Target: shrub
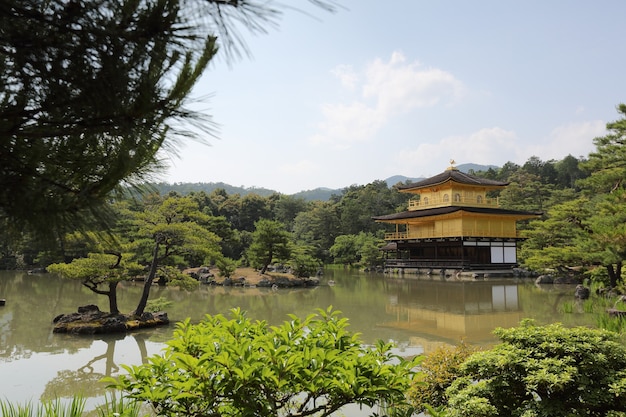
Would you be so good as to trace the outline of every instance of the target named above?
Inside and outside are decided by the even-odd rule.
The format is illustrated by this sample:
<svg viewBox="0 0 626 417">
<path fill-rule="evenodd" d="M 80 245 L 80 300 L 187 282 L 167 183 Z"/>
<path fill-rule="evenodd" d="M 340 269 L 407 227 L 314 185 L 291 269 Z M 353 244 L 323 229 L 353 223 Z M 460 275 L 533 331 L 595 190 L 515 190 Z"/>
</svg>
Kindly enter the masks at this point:
<svg viewBox="0 0 626 417">
<path fill-rule="evenodd" d="M 409 391 L 409 397 L 412 404 L 418 411 L 425 411 L 428 406 L 438 408 L 447 405 L 447 399 L 446 390 L 454 380 L 460 376 L 459 367 L 475 350 L 464 342 L 456 346 L 443 346 L 439 347 L 429 354 L 421 359 L 420 370 L 414 379 L 411 387 Z"/>
<path fill-rule="evenodd" d="M 129 374 L 108 381 L 115 387 L 122 389 L 130 399 L 152 403 L 159 416 L 304 416 L 308 415 L 327 416 L 348 404 L 359 404 L 372 407 L 380 403 L 399 412 L 410 408 L 405 398 L 413 373 L 414 364 L 391 353 L 392 345 L 379 341 L 375 347 L 364 347 L 358 335 L 347 331 L 347 320 L 329 309 L 302 319 L 295 317 L 279 326 L 270 326 L 264 321 L 251 322 L 239 309 L 232 310 L 230 320 L 222 315 L 208 316 L 195 326 L 187 320 L 178 324 L 173 339 L 169 341 L 163 355 L 152 356 L 146 364 L 125 368 Z"/>
<path fill-rule="evenodd" d="M 626 347 L 619 343 L 618 335 L 608 331 L 580 327 L 567 329 L 559 323 L 541 327 L 526 319 L 518 328 L 506 329 L 499 328 L 494 332 L 503 342 L 492 349 L 472 354 L 460 367 L 461 377 L 452 384 L 446 393 L 450 397 L 446 413 L 452 417 L 462 416 L 466 417 L 491 415 L 522 416 L 603 416 L 626 411 Z"/>
</svg>

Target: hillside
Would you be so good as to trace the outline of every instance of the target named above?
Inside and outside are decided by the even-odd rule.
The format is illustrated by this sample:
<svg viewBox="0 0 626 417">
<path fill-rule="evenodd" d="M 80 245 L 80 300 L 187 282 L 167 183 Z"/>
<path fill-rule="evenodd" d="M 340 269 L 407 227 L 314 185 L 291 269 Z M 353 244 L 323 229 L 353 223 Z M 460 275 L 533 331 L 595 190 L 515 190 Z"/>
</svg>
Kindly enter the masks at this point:
<svg viewBox="0 0 626 417">
<path fill-rule="evenodd" d="M 207 193 L 211 193 L 217 189 L 224 189 L 227 194 L 236 194 L 245 195 L 253 193 L 263 197 L 267 197 L 278 192 L 270 189 L 255 187 L 235 186 L 221 182 L 195 183 L 171 183 L 160 182 L 151 184 L 162 196 L 172 191 L 183 195 L 193 192 L 198 192 L 203 191 Z M 323 187 L 319 187 L 311 190 L 305 190 L 290 195 L 295 198 L 301 198 L 307 201 L 314 201 L 316 200 L 327 201 L 334 195 L 341 195 L 344 189 L 334 189 Z M 401 175 L 394 175 L 384 180 L 390 188 L 399 183 L 408 183 L 420 181 L 425 178 L 408 177 Z M 457 165 L 457 168 L 463 172 L 476 171 L 485 171 L 490 168 L 497 169 L 500 167 L 492 165 L 482 165 L 471 163 Z"/>
</svg>

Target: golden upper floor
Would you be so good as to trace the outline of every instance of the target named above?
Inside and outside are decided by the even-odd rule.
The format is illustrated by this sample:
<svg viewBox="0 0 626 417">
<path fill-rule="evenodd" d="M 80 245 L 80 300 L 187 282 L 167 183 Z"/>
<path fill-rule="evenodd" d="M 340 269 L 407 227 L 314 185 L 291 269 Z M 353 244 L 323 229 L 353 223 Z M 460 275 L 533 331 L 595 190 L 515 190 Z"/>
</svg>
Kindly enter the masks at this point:
<svg viewBox="0 0 626 417">
<path fill-rule="evenodd" d="M 451 165 L 447 170 L 436 176 L 397 188 L 400 192 L 416 194 L 419 198 L 409 200 L 408 211 L 448 206 L 486 207 L 499 208 L 499 202 L 497 198 L 491 198 L 487 196 L 489 191 L 500 189 L 504 187 L 509 183 L 476 177 L 462 172 Z"/>
</svg>

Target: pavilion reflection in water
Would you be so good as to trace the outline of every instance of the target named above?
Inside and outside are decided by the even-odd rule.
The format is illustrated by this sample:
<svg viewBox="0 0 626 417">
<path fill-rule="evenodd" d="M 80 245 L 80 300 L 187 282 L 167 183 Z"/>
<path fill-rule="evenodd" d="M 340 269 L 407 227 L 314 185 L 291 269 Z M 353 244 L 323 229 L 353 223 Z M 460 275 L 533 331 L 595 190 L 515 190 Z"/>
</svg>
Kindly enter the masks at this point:
<svg viewBox="0 0 626 417">
<path fill-rule="evenodd" d="M 492 333 L 496 327 L 516 327 L 524 316 L 519 300 L 517 283 L 505 280 L 496 282 L 438 281 L 404 279 L 387 281 L 389 300 L 386 309 L 388 314 L 395 316 L 395 321 L 385 322 L 384 326 L 408 330 L 416 334 L 411 339 L 411 346 L 422 346 L 426 353 L 442 344 L 458 344 L 462 339 L 470 344 L 487 346 L 497 342 L 497 338 Z"/>
</svg>

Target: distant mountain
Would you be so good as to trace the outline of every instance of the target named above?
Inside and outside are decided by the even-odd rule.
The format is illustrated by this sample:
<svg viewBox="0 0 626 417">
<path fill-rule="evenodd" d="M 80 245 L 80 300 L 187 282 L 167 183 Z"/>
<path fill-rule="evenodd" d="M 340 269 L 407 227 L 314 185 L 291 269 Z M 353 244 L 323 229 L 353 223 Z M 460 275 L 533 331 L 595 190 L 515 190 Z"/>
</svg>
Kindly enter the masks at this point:
<svg viewBox="0 0 626 417">
<path fill-rule="evenodd" d="M 423 177 L 408 177 L 401 175 L 395 175 L 390 177 L 385 180 L 388 186 L 391 187 L 399 183 L 405 184 L 410 183 L 418 182 L 426 178 Z M 471 163 L 467 163 L 458 165 L 457 168 L 462 172 L 467 173 L 471 171 L 476 172 L 482 171 L 486 171 L 490 168 L 497 169 L 500 167 L 493 165 L 483 165 Z"/>
<path fill-rule="evenodd" d="M 228 195 L 235 194 L 245 195 L 253 193 L 263 197 L 267 197 L 277 192 L 276 191 L 264 188 L 254 187 L 233 186 L 222 182 L 198 183 L 169 183 L 162 182 L 150 184 L 162 195 L 168 194 L 171 190 L 183 195 L 189 194 L 191 192 L 198 192 L 203 191 L 210 194 L 212 192 L 217 189 L 224 189 Z"/>
<path fill-rule="evenodd" d="M 334 195 L 341 195 L 343 189 L 333 189 L 321 187 L 311 190 L 301 191 L 292 195 L 292 197 L 305 199 L 303 200 L 308 201 L 315 201 L 319 200 L 324 201 L 328 201 Z"/>
<path fill-rule="evenodd" d="M 158 183 L 150 184 L 162 195 L 168 194 L 171 190 L 183 195 L 190 193 L 202 191 L 210 193 L 217 189 L 224 189 L 227 194 L 236 194 L 245 195 L 253 193 L 263 197 L 267 197 L 278 192 L 270 189 L 254 187 L 234 186 L 222 182 L 212 183 L 172 183 Z M 315 200 L 328 201 L 334 195 L 341 195 L 344 189 L 335 189 L 321 187 L 310 190 L 301 191 L 290 196 L 303 199 L 306 201 L 317 201 Z M 401 175 L 394 175 L 384 180 L 389 188 L 399 183 L 407 184 L 420 181 L 424 179 L 423 177 L 408 177 Z M 457 168 L 463 172 L 475 171 L 473 172 L 486 171 L 491 168 L 496 169 L 500 167 L 493 165 L 483 165 L 471 163 L 457 165 Z"/>
<path fill-rule="evenodd" d="M 466 164 L 461 164 L 457 166 L 458 169 L 463 172 L 468 173 L 470 170 L 475 172 L 484 171 L 488 171 L 490 168 L 496 170 L 501 168 L 495 165 L 483 165 L 471 163 L 464 163 Z"/>
<path fill-rule="evenodd" d="M 385 181 L 389 187 L 391 187 L 399 183 L 405 184 L 410 183 L 417 182 L 425 178 L 416 178 L 408 177 L 400 175 L 394 175 L 394 176 L 387 178 Z"/>
</svg>

